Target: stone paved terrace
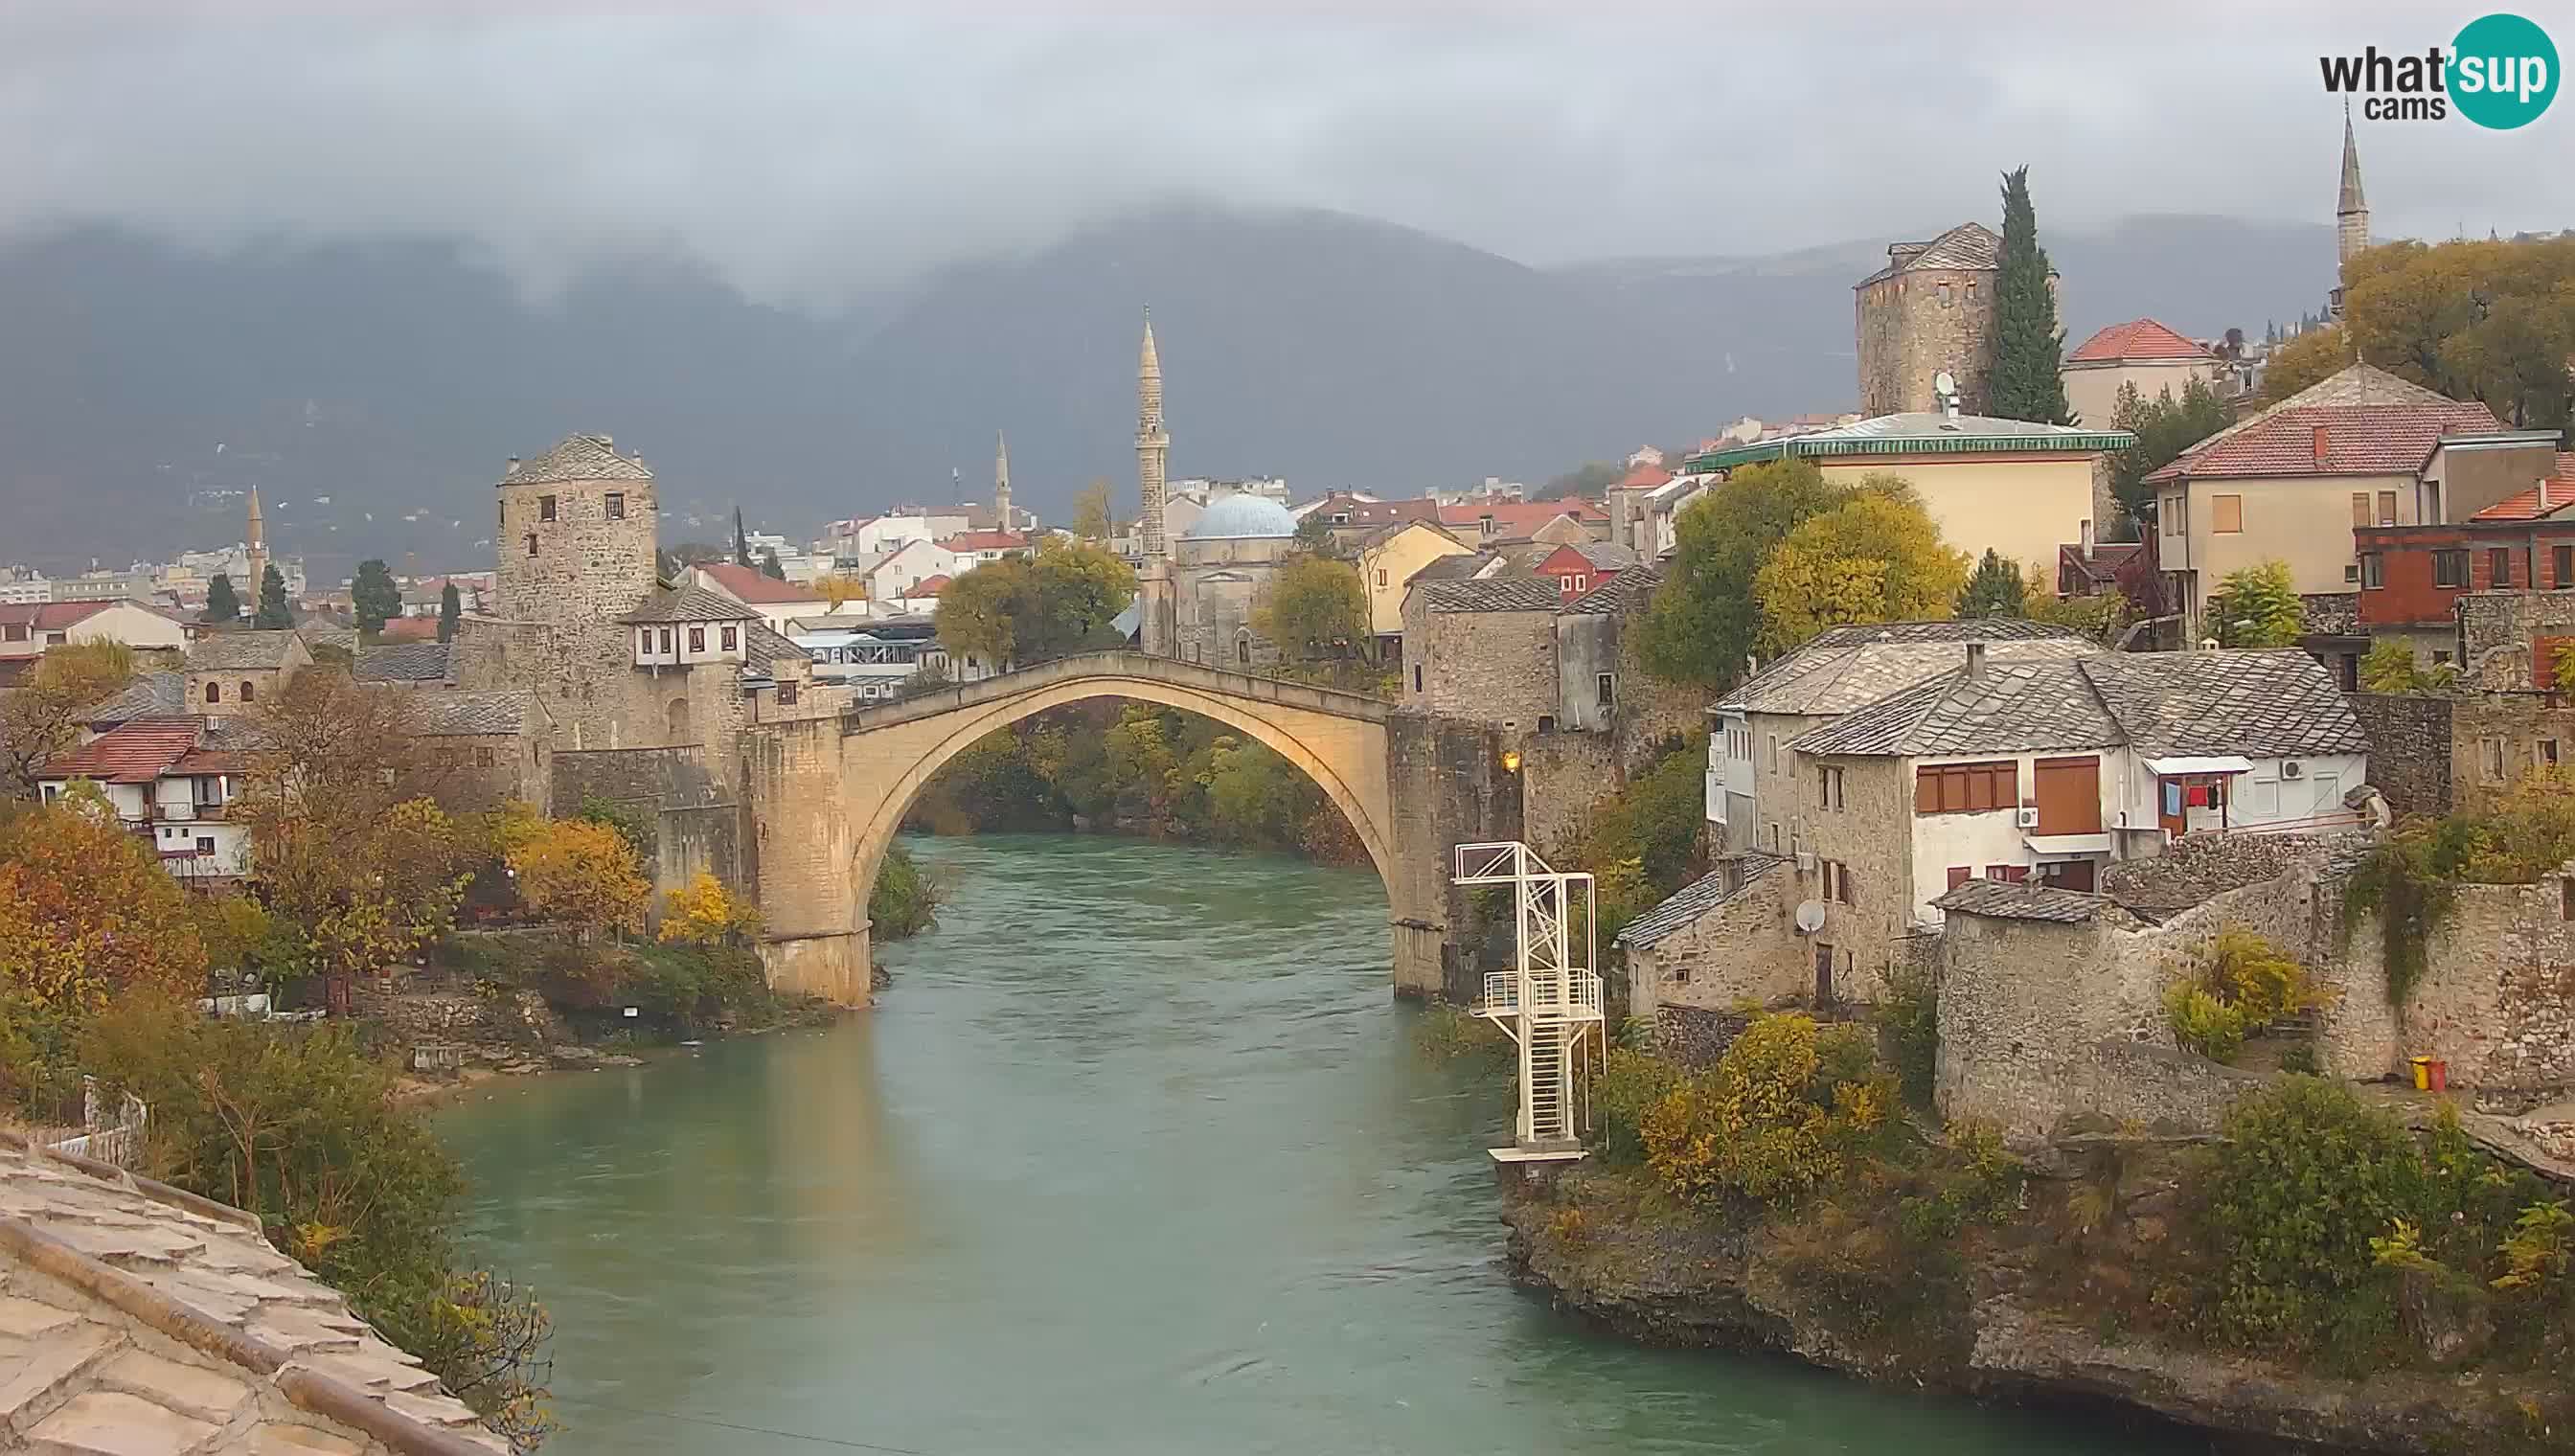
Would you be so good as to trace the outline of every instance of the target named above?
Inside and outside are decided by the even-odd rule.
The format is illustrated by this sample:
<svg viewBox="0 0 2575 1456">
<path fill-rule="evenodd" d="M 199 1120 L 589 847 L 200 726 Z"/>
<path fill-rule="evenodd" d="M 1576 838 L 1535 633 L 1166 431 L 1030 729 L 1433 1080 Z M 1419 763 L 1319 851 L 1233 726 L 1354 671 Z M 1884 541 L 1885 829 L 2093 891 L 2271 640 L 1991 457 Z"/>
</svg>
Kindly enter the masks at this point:
<svg viewBox="0 0 2575 1456">
<path fill-rule="evenodd" d="M 0 1134 L 0 1451 L 80 1456 L 473 1456 L 509 1450 L 461 1402 L 439 1391 L 434 1377 L 351 1313 L 341 1296 L 268 1244 L 250 1215 L 101 1165 L 57 1159 Z"/>
</svg>

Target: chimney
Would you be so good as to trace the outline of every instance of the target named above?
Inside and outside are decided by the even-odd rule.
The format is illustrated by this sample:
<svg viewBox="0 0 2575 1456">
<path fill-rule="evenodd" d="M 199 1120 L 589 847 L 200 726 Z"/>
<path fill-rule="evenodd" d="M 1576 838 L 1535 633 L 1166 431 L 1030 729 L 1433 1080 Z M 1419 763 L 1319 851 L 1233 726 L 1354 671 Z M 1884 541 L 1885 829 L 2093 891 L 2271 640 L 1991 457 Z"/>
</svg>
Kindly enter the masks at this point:
<svg viewBox="0 0 2575 1456">
<path fill-rule="evenodd" d="M 2095 556 L 2095 530 L 2093 521 L 2087 517 L 2081 521 L 2079 530 L 2081 554 L 2083 560 L 2089 563 Z"/>
<path fill-rule="evenodd" d="M 2329 447 L 2328 436 L 2328 427 L 2319 423 L 2313 429 L 2313 459 L 2315 464 L 2321 465 L 2326 462 Z"/>
<path fill-rule="evenodd" d="M 1966 645 L 1966 679 L 1971 682 L 1982 682 L 1985 667 L 1986 645 L 1982 642 L 1971 642 Z"/>
<path fill-rule="evenodd" d="M 2549 479 L 2544 475 L 2537 481 L 2537 505 L 2541 514 L 2545 515 L 2550 509 Z"/>
</svg>

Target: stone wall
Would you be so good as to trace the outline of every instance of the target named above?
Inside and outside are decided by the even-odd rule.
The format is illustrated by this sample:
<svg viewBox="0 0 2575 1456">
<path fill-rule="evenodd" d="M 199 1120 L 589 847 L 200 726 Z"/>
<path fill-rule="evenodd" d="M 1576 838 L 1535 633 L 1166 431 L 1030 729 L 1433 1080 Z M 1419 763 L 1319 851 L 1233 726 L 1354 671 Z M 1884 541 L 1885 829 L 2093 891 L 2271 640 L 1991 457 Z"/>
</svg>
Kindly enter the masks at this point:
<svg viewBox="0 0 2575 1456">
<path fill-rule="evenodd" d="M 1606 733 L 1556 730 L 1530 736 L 1520 743 L 1524 834 L 1541 853 L 1553 853 L 1583 832 L 1599 799 L 1617 791 L 1624 783 L 1614 738 Z"/>
<path fill-rule="evenodd" d="M 2339 919 L 2327 919 L 2318 934 L 2338 943 L 2326 977 L 2338 992 L 2337 1002 L 2320 1016 L 2320 1048 L 2331 1071 L 2357 1079 L 2411 1075 L 2407 1059 L 2419 1055 L 2445 1059 L 2451 1085 L 2481 1089 L 2546 1090 L 2575 1086 L 2575 921 L 2566 913 L 2575 900 L 2567 878 L 2552 877 L 2530 885 L 2461 885 L 2425 950 L 2426 968 L 2401 1010 L 2389 1004 L 2378 920 L 2367 912 L 2354 917 L 2347 941 L 2338 934 Z M 2339 894 L 2328 884 L 2321 905 L 2338 914 Z"/>
<path fill-rule="evenodd" d="M 1415 590 L 1405 604 L 1403 707 L 1410 711 L 1504 727 L 1517 734 L 1536 731 L 1538 719 L 1557 714 L 1555 615 L 1552 611 L 1506 612 L 1430 612 L 1421 593 Z"/>
<path fill-rule="evenodd" d="M 1672 1007 L 1731 1012 L 1745 1005 L 1802 1004 L 1812 1000 L 1815 984 L 1812 944 L 1794 931 L 1791 917 L 1798 895 L 1797 880 L 1789 866 L 1780 863 L 1753 878 L 1730 897 L 1651 945 L 1630 945 L 1626 958 L 1631 1009 L 1637 1014 L 1655 1014 Z"/>
<path fill-rule="evenodd" d="M 817 996 L 840 1005 L 865 1005 L 870 997 L 870 965 L 862 865 L 858 865 L 859 826 L 852 824 L 844 802 L 841 727 L 837 721 L 820 721 L 762 726 L 742 733 L 740 774 L 743 802 L 755 830 L 737 853 L 757 887 L 764 923 L 760 949 L 772 986 Z"/>
<path fill-rule="evenodd" d="M 2541 638 L 2575 637 L 2575 593 L 2518 591 L 2514 592 L 2473 592 L 2460 597 L 2455 604 L 2464 659 L 2459 673 L 2462 685 L 2469 688 L 2507 691 L 2530 690 L 2540 686 L 2534 677 L 2533 646 Z"/>
<path fill-rule="evenodd" d="M 524 990 L 488 998 L 473 991 L 409 991 L 399 977 L 391 982 L 363 976 L 352 986 L 352 1009 L 356 1015 L 381 1020 L 405 1045 L 426 1042 L 465 1042 L 542 1048 L 571 1039 L 557 1016 L 538 992 Z"/>
<path fill-rule="evenodd" d="M 1913 782 L 1905 759 L 1884 757 L 1823 760 L 1789 752 L 1784 756 L 1800 770 L 1764 776 L 1759 790 L 1767 794 L 1774 783 L 1793 796 L 1788 846 L 1818 855 L 1816 869 L 1796 874 L 1796 897 L 1819 902 L 1826 918 L 1813 939 L 1834 949 L 1837 997 L 1867 1001 L 1881 998 L 1888 964 L 1904 948 L 1915 919 Z M 1841 769 L 1839 807 L 1822 806 L 1817 774 L 1824 765 Z M 1821 861 L 1827 858 L 1842 866 L 1848 877 L 1840 899 L 1827 898 Z"/>
<path fill-rule="evenodd" d="M 1386 719 L 1387 768 L 1393 839 L 1391 871 L 1386 886 L 1394 929 L 1394 986 L 1399 995 L 1442 996 L 1463 1003 L 1480 991 L 1479 970 L 1470 952 L 1485 938 L 1467 891 L 1451 885 L 1455 844 L 1523 838 L 1523 779 L 1500 766 L 1505 734 L 1489 726 L 1400 711 Z"/>
<path fill-rule="evenodd" d="M 1931 389 L 1936 372 L 1946 369 L 1956 377 L 1962 414 L 1987 414 L 1997 273 L 1990 270 L 1922 269 L 1893 275 L 1855 294 L 1855 331 L 1858 356 L 1859 412 L 1865 417 L 1940 409 Z"/>
<path fill-rule="evenodd" d="M 1712 1066 L 1751 1022 L 1753 1013 L 1674 1004 L 1660 1007 L 1654 1021 L 1654 1048 L 1658 1054 L 1686 1068 L 1699 1069 Z"/>
<path fill-rule="evenodd" d="M 2490 810 L 2513 783 L 2534 768 L 2575 762 L 2575 707 L 2553 692 L 2490 692 L 2451 701 L 2448 778 L 2455 807 L 2470 811 Z"/>
<path fill-rule="evenodd" d="M 2452 810 L 2452 701 L 2446 698 L 2364 694 L 2350 696 L 2348 703 L 2369 740 L 2369 782 L 2380 790 L 2396 812 L 2441 815 Z"/>
</svg>

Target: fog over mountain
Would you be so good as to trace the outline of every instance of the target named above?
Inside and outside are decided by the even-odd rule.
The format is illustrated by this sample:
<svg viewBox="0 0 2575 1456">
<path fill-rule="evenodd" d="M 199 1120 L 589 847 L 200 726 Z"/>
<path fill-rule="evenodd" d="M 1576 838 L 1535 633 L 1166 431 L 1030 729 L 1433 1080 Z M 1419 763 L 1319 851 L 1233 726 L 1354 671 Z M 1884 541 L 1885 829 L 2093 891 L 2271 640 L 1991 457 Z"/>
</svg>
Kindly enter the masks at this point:
<svg viewBox="0 0 2575 1456">
<path fill-rule="evenodd" d="M 1737 416 L 1846 408 L 1854 395 L 1850 286 L 1882 257 L 1883 239 L 1750 259 L 1672 258 L 1539 269 L 1440 238 L 1343 214 L 1193 207 L 1160 208 L 1017 259 L 954 267 L 868 309 L 805 313 L 756 303 L 689 261 L 602 265 L 535 299 L 467 244 L 429 241 L 190 251 L 104 228 L 52 233 L 0 251 L 0 511 L 14 524 L 3 556 L 66 565 L 236 539 L 238 503 L 210 494 L 260 484 L 280 549 L 339 561 L 416 551 L 424 570 L 488 562 L 489 488 L 505 456 L 533 454 L 571 430 L 605 431 L 644 454 L 662 478 L 672 540 L 742 504 L 751 519 L 802 536 L 828 518 L 948 495 L 952 469 L 975 497 L 988 491 L 993 432 L 1009 431 L 1019 500 L 1060 518 L 1087 479 L 1104 475 L 1132 495 L 1135 348 L 1141 309 L 1152 304 L 1168 378 L 1174 476 L 1282 474 L 1297 487 L 1410 492 L 1498 475 L 1533 480 L 1643 443 L 1694 440 Z M 2143 313 L 2199 334 L 2293 316 L 2319 302 L 2331 271 L 2330 229 L 2165 216 L 2050 237 L 2072 336 Z M 1924 217 L 1918 237 L 1960 219 Z"/>
</svg>

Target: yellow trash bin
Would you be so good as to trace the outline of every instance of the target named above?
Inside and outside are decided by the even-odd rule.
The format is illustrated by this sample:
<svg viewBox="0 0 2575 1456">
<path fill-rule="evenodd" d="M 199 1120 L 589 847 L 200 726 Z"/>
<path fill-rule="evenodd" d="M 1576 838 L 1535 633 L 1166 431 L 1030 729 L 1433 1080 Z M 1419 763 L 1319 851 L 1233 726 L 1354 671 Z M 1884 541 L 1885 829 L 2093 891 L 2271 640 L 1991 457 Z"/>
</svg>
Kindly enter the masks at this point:
<svg viewBox="0 0 2575 1456">
<path fill-rule="evenodd" d="M 2414 1085 L 2417 1090 L 2430 1090 L 2430 1065 L 2432 1058 L 2425 1056 L 2410 1057 Z"/>
</svg>

